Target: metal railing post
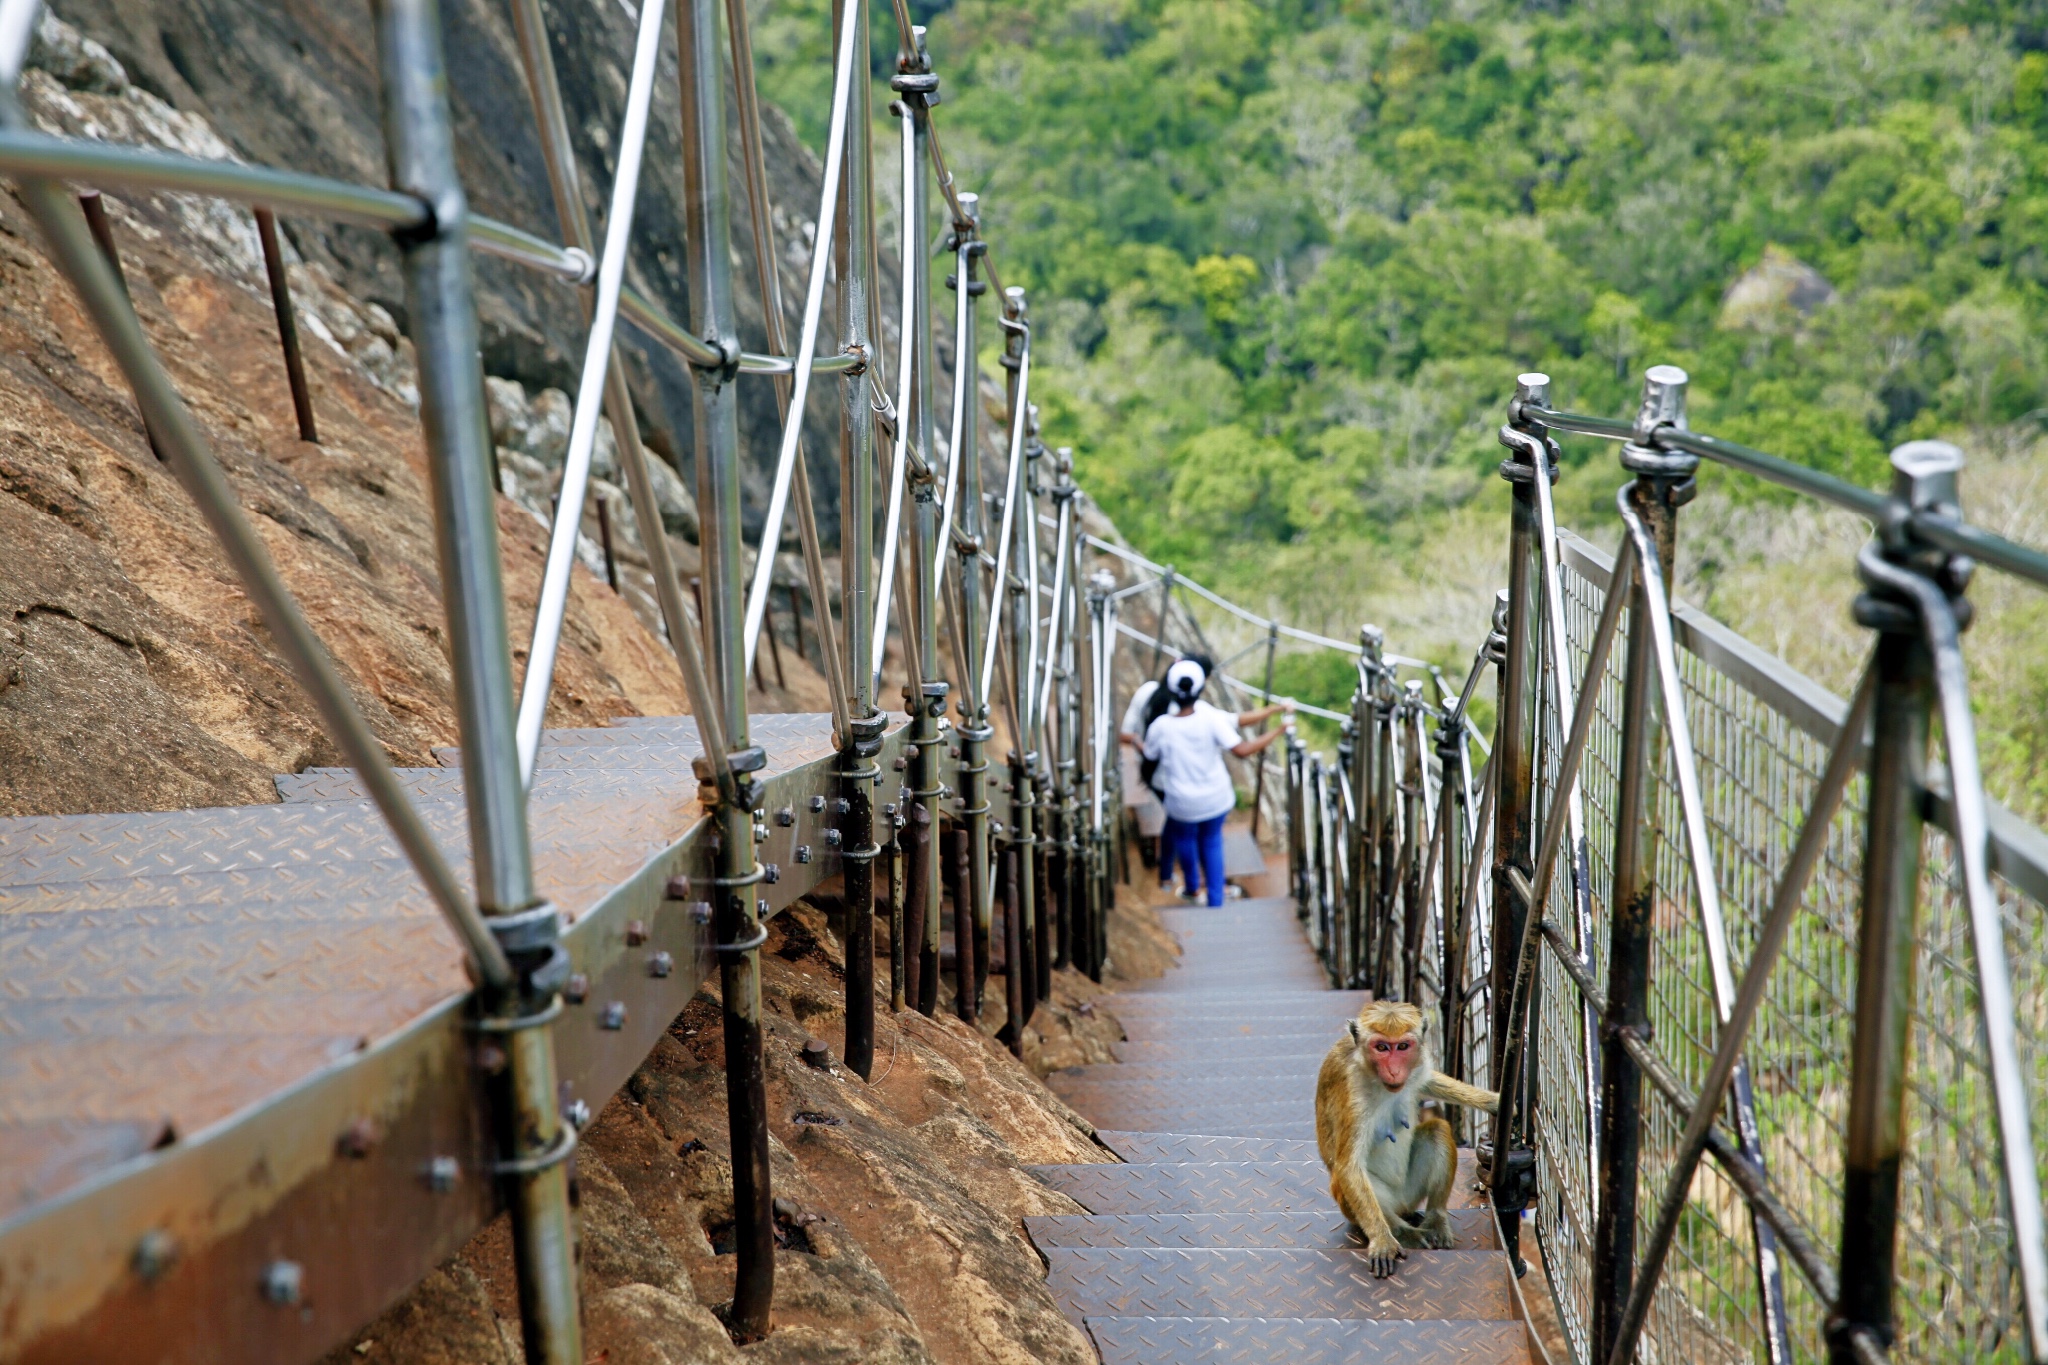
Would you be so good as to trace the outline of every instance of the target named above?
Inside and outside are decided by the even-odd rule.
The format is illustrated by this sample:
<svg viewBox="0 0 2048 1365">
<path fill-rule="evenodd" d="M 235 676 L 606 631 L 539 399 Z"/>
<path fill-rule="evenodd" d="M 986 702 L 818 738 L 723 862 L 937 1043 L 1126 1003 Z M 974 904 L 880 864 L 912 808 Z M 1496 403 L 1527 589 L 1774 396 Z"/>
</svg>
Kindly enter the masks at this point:
<svg viewBox="0 0 2048 1365">
<path fill-rule="evenodd" d="M 1512 1251 L 1519 1269 L 1520 1215 L 1532 1193 L 1533 1153 L 1513 1147 L 1514 1113 L 1521 1100 L 1523 1077 L 1502 1074 L 1499 1045 L 1509 1034 L 1515 975 L 1529 908 L 1515 887 L 1513 877 L 1533 875 L 1534 827 L 1532 777 L 1534 739 L 1531 676 L 1537 585 L 1533 571 L 1537 529 L 1533 465 L 1517 455 L 1500 466 L 1501 477 L 1511 482 L 1512 498 L 1504 643 L 1499 664 L 1499 703 L 1491 768 L 1496 797 L 1492 853 L 1491 995 L 1492 1015 L 1488 1037 L 1495 1059 L 1494 1087 L 1503 1095 L 1494 1126 L 1490 1184 L 1504 1244 Z M 1548 387 L 1518 383 L 1517 400 L 1546 398 Z"/>
<path fill-rule="evenodd" d="M 1013 436 L 1011 461 L 1020 466 L 1009 471 L 1004 517 L 1010 533 L 1008 581 L 996 583 L 995 592 L 1009 594 L 1007 655 L 1014 745 L 1009 755 L 1010 843 L 1015 852 L 1011 914 L 1017 920 L 1016 941 L 1020 952 L 1009 959 L 1008 969 L 1017 975 L 1023 1014 L 1012 1019 L 1018 1045 L 1038 1002 L 1038 886 L 1035 863 L 1036 833 L 1032 787 L 1037 758 L 1031 712 L 1034 697 L 1029 662 L 1033 656 L 1037 606 L 1026 590 L 1026 567 L 1034 542 L 1029 532 L 1036 515 L 1029 464 L 1032 443 L 1027 390 L 1021 381 L 1027 353 L 1028 302 L 1023 288 L 1012 286 L 1004 299 L 1005 365 Z"/>
<path fill-rule="evenodd" d="M 865 1080 L 873 1073 L 875 1012 L 874 863 L 881 850 L 875 836 L 873 790 L 881 772 L 876 761 L 887 719 L 876 709 L 874 679 L 866 657 L 874 620 L 875 421 L 870 391 L 877 348 L 871 327 L 875 313 L 871 82 L 856 78 L 845 132 L 846 150 L 833 238 L 836 314 L 841 350 L 861 359 L 842 379 L 840 437 L 841 658 L 832 664 L 845 669 L 849 689 L 850 733 L 839 738 L 839 795 L 834 802 L 843 868 L 846 1020 L 843 1056 L 849 1068 Z M 856 5 L 852 44 L 858 54 L 869 49 L 867 8 Z M 837 62 L 846 0 L 834 0 L 834 57 Z M 829 600 L 819 610 L 829 616 Z"/>
<path fill-rule="evenodd" d="M 1336 988 L 1348 988 L 1357 983 L 1361 953 L 1359 942 L 1363 921 L 1360 907 L 1361 885 L 1367 875 L 1363 854 L 1363 817 L 1352 820 L 1345 831 L 1350 879 L 1337 907 L 1331 949 L 1326 955 L 1325 965 Z M 1363 709 L 1362 693 L 1355 692 L 1352 701 L 1352 716 L 1341 722 L 1336 750 L 1336 768 L 1351 795 L 1354 814 L 1366 809 L 1359 801 L 1360 731 L 1356 719 Z"/>
<path fill-rule="evenodd" d="M 392 185 L 433 205 L 433 231 L 399 239 L 412 329 L 418 349 L 421 404 L 437 523 L 478 906 L 521 977 L 515 990 L 491 993 L 484 1026 L 504 1036 L 507 1059 L 500 1133 L 506 1149 L 526 1358 L 549 1365 L 582 1365 L 575 1232 L 569 1201 L 567 1156 L 575 1135 L 561 1117 L 550 1014 L 569 962 L 558 942 L 560 916 L 536 895 L 515 731 L 511 660 L 496 529 L 495 501 L 467 242 L 467 204 L 457 175 L 438 12 L 431 0 L 380 0 L 375 13 L 383 89 L 384 128 Z"/>
<path fill-rule="evenodd" d="M 1624 1030 L 1647 1034 L 1653 916 L 1657 891 L 1648 822 L 1657 817 L 1651 798 L 1664 749 L 1657 701 L 1658 674 L 1646 595 L 1639 575 L 1629 583 L 1613 583 L 1608 590 L 1629 592 L 1616 799 L 1611 815 L 1614 831 L 1606 1009 L 1602 1027 L 1598 1202 L 1593 1253 L 1592 1328 L 1595 1360 L 1609 1360 L 1633 1283 L 1638 1197 L 1638 1164 L 1642 1140 L 1641 1071 L 1620 1040 Z M 1635 479 L 1626 493 L 1653 539 L 1664 581 L 1672 582 L 1677 509 L 1694 496 L 1697 457 L 1661 453 L 1648 440 L 1659 426 L 1685 426 L 1685 371 L 1657 365 L 1646 374 L 1635 439 L 1624 445 L 1620 460 Z M 1599 680 L 1590 679 L 1582 705 L 1593 706 Z"/>
<path fill-rule="evenodd" d="M 1373 796 L 1373 827 L 1366 833 L 1375 870 L 1372 895 L 1368 903 L 1369 931 L 1373 945 L 1369 985 L 1382 998 L 1396 987 L 1398 938 L 1396 914 L 1400 890 L 1395 876 L 1398 854 L 1398 819 L 1395 739 L 1397 698 L 1393 669 L 1376 660 L 1369 703 L 1364 713 L 1369 727 L 1359 740 L 1371 748 L 1370 766 Z"/>
<path fill-rule="evenodd" d="M 941 925 L 941 881 L 938 864 L 943 737 L 940 728 L 950 688 L 939 677 L 937 563 L 939 537 L 935 415 L 933 405 L 934 344 L 930 298 L 929 202 L 930 196 L 930 106 L 940 81 L 931 68 L 922 26 L 914 26 L 908 36 L 914 50 L 902 52 L 890 87 L 898 93 L 897 112 L 912 122 L 913 167 L 908 179 L 911 193 L 903 208 L 909 250 L 901 264 L 916 302 L 911 343 L 911 412 L 897 414 L 898 422 L 908 422 L 913 453 L 910 476 L 913 507 L 908 585 L 916 617 L 903 623 L 904 648 L 918 651 L 916 678 L 905 690 L 906 711 L 910 712 L 913 759 L 907 796 L 917 809 L 907 812 L 908 856 L 920 872 L 906 881 L 918 898 L 906 916 L 917 956 L 915 1008 L 930 1017 L 938 1002 Z"/>
<path fill-rule="evenodd" d="M 1352 787 L 1356 817 L 1351 838 L 1352 885 L 1343 911 L 1351 939 L 1348 959 L 1342 965 L 1342 986 L 1355 987 L 1371 984 L 1377 966 L 1373 914 L 1381 873 L 1377 835 L 1380 797 L 1376 764 L 1378 753 L 1375 723 L 1375 699 L 1381 670 L 1384 635 L 1379 626 L 1367 624 L 1359 628 L 1361 652 L 1352 709 L 1351 759 L 1345 774 Z"/>
<path fill-rule="evenodd" d="M 730 1327 L 741 1338 L 759 1338 L 770 1329 L 774 1273 L 774 1233 L 768 1145 L 758 949 L 767 936 L 752 889 L 763 877 L 755 858 L 754 808 L 759 798 L 749 774 L 766 765 L 764 752 L 750 744 L 746 694 L 740 483 L 736 388 L 738 344 L 734 303 L 726 133 L 717 0 L 684 0 L 677 12 L 690 327 L 728 357 L 725 365 L 694 367 L 695 443 L 708 664 L 736 782 L 734 796 L 705 781 L 699 792 L 716 833 L 714 924 L 721 970 L 726 1087 L 734 1188 L 737 1264 Z M 707 761 L 699 780 L 713 771 Z"/>
<path fill-rule="evenodd" d="M 1422 948 L 1426 937 L 1427 904 L 1424 885 L 1424 807 L 1426 800 L 1426 758 L 1419 743 L 1423 682 L 1411 678 L 1400 703 L 1398 723 L 1407 740 L 1403 747 L 1400 795 L 1402 852 L 1400 889 L 1403 954 L 1401 1000 L 1419 1004 Z"/>
<path fill-rule="evenodd" d="M 964 192 L 957 196 L 962 216 L 955 222 L 956 268 L 950 282 L 956 291 L 963 291 L 954 350 L 957 385 L 961 394 L 953 437 L 960 486 L 954 500 L 959 520 L 952 547 L 958 558 L 957 586 L 964 657 L 954 728 L 960 742 L 958 777 L 969 848 L 966 888 L 971 905 L 974 946 L 974 977 L 969 995 L 978 1010 L 985 993 L 990 961 L 993 884 L 989 822 L 987 740 L 993 735 L 989 700 L 979 685 L 975 665 L 982 655 L 987 625 L 982 604 L 983 576 L 980 559 L 985 528 L 979 424 L 980 412 L 976 299 L 989 288 L 978 276 L 987 245 L 979 239 L 979 196 Z"/>
<path fill-rule="evenodd" d="M 1917 937 L 1931 716 L 1937 700 L 1935 663 L 1913 598 L 1860 565 L 1865 587 L 1854 603 L 1858 622 L 1876 631 L 1872 733 L 1869 761 L 1849 1102 L 1846 1117 L 1839 1294 L 1826 1323 L 1831 1361 L 1851 1365 L 1859 1359 L 1854 1336 L 1865 1331 L 1889 1346 L 1894 1338 L 1895 1261 L 1911 1023 L 1919 956 Z M 1893 451 L 1894 498 L 1910 508 L 1955 504 L 1961 459 L 1954 447 L 1923 441 Z M 1883 562 L 1913 575 L 1935 579 L 1945 591 L 1960 591 L 1945 553 L 1927 551 L 1903 536 L 1878 550 Z"/>
<path fill-rule="evenodd" d="M 1250 831 L 1255 844 L 1259 838 L 1266 788 L 1267 750 L 1258 751 Z M 1278 636 L 1278 621 L 1269 622 L 1266 646 L 1263 686 L 1264 702 L 1271 703 Z"/>
</svg>

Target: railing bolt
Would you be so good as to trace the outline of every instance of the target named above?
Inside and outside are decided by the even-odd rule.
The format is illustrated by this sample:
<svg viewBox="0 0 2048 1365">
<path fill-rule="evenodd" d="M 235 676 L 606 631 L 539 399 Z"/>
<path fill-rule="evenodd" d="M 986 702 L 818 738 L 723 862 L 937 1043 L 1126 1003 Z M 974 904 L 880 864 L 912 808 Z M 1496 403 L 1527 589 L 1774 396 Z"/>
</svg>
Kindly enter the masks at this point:
<svg viewBox="0 0 2048 1365">
<path fill-rule="evenodd" d="M 430 1158 L 426 1175 L 427 1185 L 434 1193 L 451 1193 L 460 1181 L 461 1166 L 458 1159 L 450 1155 L 440 1155 Z"/>
<path fill-rule="evenodd" d="M 155 1282 L 167 1272 L 176 1259 L 178 1251 L 175 1239 L 164 1229 L 150 1229 L 138 1239 L 132 1258 L 132 1267 L 137 1275 L 146 1282 Z"/>
<path fill-rule="evenodd" d="M 672 974 L 674 962 L 672 955 L 664 950 L 654 952 L 650 957 L 648 963 L 649 975 L 655 978 L 667 978 Z"/>
<path fill-rule="evenodd" d="M 280 1260 L 270 1263 L 265 1270 L 261 1287 L 264 1298 L 275 1305 L 292 1306 L 300 1302 L 303 1288 L 304 1272 L 301 1264 L 288 1260 Z"/>
<path fill-rule="evenodd" d="M 626 1005 L 619 1001 L 612 1001 L 605 1005 L 600 1016 L 600 1027 L 608 1031 L 617 1031 L 623 1028 L 626 1017 Z"/>
</svg>

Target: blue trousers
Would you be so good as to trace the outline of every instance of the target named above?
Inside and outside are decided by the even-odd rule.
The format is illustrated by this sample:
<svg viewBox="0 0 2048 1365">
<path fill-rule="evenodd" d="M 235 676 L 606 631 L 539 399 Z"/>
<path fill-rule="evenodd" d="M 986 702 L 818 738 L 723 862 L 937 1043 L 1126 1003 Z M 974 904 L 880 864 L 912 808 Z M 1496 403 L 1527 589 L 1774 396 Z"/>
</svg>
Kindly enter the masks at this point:
<svg viewBox="0 0 2048 1365">
<path fill-rule="evenodd" d="M 1170 816 L 1165 816 L 1159 840 L 1159 880 L 1163 888 L 1172 884 L 1179 835 L 1180 823 Z"/>
<path fill-rule="evenodd" d="M 1219 908 L 1224 902 L 1224 859 L 1222 833 L 1225 816 L 1220 815 L 1209 820 L 1198 822 L 1171 821 L 1169 826 L 1175 838 L 1176 854 L 1185 878 L 1186 889 L 1190 895 L 1205 889 L 1207 905 Z M 1199 865 L 1202 885 L 1198 885 L 1197 870 Z"/>
</svg>

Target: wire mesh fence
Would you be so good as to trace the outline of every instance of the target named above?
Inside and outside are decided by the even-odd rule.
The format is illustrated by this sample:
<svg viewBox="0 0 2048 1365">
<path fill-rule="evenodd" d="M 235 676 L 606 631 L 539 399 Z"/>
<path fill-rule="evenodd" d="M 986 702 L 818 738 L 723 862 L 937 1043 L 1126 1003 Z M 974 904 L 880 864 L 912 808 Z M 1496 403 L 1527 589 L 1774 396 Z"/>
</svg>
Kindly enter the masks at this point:
<svg viewBox="0 0 2048 1365">
<path fill-rule="evenodd" d="M 1900 1220 L 1897 1361 L 2026 1360 L 2027 1348 L 2008 1220 L 2003 1212 L 1992 1091 L 1983 1057 L 1968 916 L 1953 877 L 1948 836 L 1932 823 L 1926 832 Z M 1837 1247 L 1844 1191 L 1840 1137 L 1849 1096 L 1865 783 L 1851 782 L 1747 1043 L 1761 1148 L 1771 1185 L 1807 1235 L 1824 1249 Z M 1844 706 L 1795 673 L 1694 612 L 1677 612 L 1680 671 L 1733 963 L 1745 965 L 1824 768 Z M 1577 1360 L 1591 1359 L 1591 1256 L 1597 1185 L 1584 1018 L 1577 989 L 1547 945 L 1533 1024 L 1538 1082 L 1535 1123 L 1539 1194 L 1534 1216 L 1561 1322 Z M 1639 1346 L 1641 1361 L 1732 1362 L 1769 1359 L 1754 1228 L 1743 1196 L 1715 1165 L 1698 1170 Z M 1649 1023 L 1655 1049 L 1690 1090 L 1703 1083 L 1718 1035 L 1714 990 L 1668 748 L 1652 766 L 1646 834 L 1654 899 Z M 1586 798 L 1592 919 L 1604 924 L 1613 880 L 1611 819 L 1619 767 L 1621 663 L 1615 655 L 1602 678 L 1579 687 L 1596 712 L 1580 778 Z M 2034 1093 L 2048 1092 L 2048 931 L 2040 902 L 2003 877 L 1996 882 L 2015 971 L 2023 1056 Z M 1566 537 L 1562 578 L 1569 661 L 1582 671 L 1613 563 L 1593 546 Z M 1645 1212 L 1661 1199 L 1686 1116 L 1646 1085 L 1636 1197 Z M 1824 1360 L 1827 1305 L 1797 1276 L 1784 1286 L 1793 1360 Z M 1552 691 L 1540 698 L 1538 785 L 1545 804 L 1554 793 L 1560 737 Z M 1598 935 L 1576 942 L 1597 981 L 1605 972 Z M 1568 866 L 1560 859 L 1549 904 L 1569 906 Z M 2034 865 L 2010 838 L 2001 850 L 2007 870 Z"/>
</svg>

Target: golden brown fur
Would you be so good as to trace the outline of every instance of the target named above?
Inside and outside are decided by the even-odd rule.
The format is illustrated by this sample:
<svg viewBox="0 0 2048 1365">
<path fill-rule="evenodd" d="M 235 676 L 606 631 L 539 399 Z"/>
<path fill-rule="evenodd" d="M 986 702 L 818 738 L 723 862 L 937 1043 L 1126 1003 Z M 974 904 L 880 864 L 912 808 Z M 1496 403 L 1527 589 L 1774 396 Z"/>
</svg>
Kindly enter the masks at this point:
<svg viewBox="0 0 2048 1365">
<path fill-rule="evenodd" d="M 1319 1152 L 1331 1175 L 1331 1193 L 1343 1214 L 1365 1237 L 1369 1268 L 1377 1276 L 1391 1275 L 1405 1245 L 1439 1249 L 1453 1244 L 1446 1208 L 1456 1173 L 1455 1139 L 1448 1121 L 1418 1109 L 1424 1098 L 1495 1111 L 1499 1096 L 1437 1072 L 1425 1014 L 1413 1005 L 1389 1002 L 1369 1002 L 1323 1060 L 1317 1081 L 1316 1122 Z M 1420 1208 L 1425 1211 L 1417 1224 L 1407 1219 Z"/>
</svg>

